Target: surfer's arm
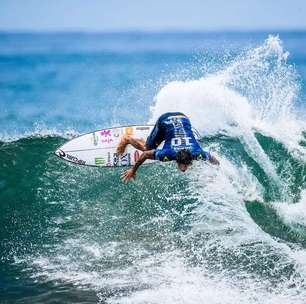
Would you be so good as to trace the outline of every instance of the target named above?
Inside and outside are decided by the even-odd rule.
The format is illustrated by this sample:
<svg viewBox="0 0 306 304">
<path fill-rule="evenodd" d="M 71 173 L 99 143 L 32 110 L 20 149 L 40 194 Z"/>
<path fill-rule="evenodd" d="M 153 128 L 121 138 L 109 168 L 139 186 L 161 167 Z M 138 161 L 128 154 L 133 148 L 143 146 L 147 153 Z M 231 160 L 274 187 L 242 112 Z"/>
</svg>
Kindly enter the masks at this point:
<svg viewBox="0 0 306 304">
<path fill-rule="evenodd" d="M 154 154 L 155 150 L 149 150 L 142 153 L 142 154 L 139 158 L 135 164 L 131 169 L 132 171 L 133 169 L 134 175 L 141 164 L 142 165 L 145 160 L 150 159 L 154 159 Z"/>
<path fill-rule="evenodd" d="M 148 159 L 154 159 L 155 150 L 149 150 L 142 153 L 142 154 L 137 161 L 134 166 L 130 169 L 124 172 L 123 173 L 121 176 L 122 181 L 127 182 L 132 178 L 135 178 L 137 169 Z"/>
<path fill-rule="evenodd" d="M 220 163 L 219 160 L 213 155 L 210 153 L 203 150 L 202 149 L 202 153 L 200 155 L 200 159 L 202 159 L 209 162 L 210 163 L 214 165 L 218 165 L 219 167 Z"/>
</svg>

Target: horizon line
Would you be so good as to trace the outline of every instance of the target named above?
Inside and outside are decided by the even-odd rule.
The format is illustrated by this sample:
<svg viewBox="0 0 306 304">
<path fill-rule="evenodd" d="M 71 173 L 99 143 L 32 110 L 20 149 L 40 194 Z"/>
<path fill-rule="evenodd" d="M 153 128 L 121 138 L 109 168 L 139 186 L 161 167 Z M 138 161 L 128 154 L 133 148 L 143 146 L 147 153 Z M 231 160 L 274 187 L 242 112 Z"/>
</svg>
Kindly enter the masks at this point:
<svg viewBox="0 0 306 304">
<path fill-rule="evenodd" d="M 31 33 L 44 34 L 71 34 L 75 33 L 82 34 L 117 34 L 124 33 L 147 34 L 175 34 L 186 33 L 190 34 L 192 33 L 196 34 L 215 33 L 256 33 L 279 32 L 285 33 L 294 32 L 298 33 L 305 32 L 306 34 L 306 28 L 276 28 L 244 29 L 240 28 L 222 29 L 179 29 L 181 28 L 173 29 L 138 29 L 134 28 L 128 29 L 86 29 L 82 28 L 76 29 L 64 29 L 66 28 L 58 29 L 0 29 L 0 34 L 7 33 L 26 34 Z"/>
</svg>

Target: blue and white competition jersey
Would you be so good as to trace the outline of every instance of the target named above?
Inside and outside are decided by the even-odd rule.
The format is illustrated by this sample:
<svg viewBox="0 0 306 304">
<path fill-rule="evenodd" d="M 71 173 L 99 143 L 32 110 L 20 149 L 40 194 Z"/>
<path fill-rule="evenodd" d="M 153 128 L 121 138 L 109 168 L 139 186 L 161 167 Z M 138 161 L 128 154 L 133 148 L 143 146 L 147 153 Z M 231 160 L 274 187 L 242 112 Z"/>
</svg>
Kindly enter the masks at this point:
<svg viewBox="0 0 306 304">
<path fill-rule="evenodd" d="M 164 137 L 165 141 L 164 145 L 162 149 L 156 149 L 155 154 L 155 159 L 162 161 L 168 161 L 175 160 L 177 152 L 183 149 L 189 150 L 191 153 L 194 159 L 199 159 L 208 160 L 209 156 L 209 153 L 204 151 L 200 146 L 195 137 L 193 133 L 190 121 L 186 116 L 180 115 L 174 116 L 169 116 L 164 119 L 160 122 L 160 127 Z"/>
</svg>

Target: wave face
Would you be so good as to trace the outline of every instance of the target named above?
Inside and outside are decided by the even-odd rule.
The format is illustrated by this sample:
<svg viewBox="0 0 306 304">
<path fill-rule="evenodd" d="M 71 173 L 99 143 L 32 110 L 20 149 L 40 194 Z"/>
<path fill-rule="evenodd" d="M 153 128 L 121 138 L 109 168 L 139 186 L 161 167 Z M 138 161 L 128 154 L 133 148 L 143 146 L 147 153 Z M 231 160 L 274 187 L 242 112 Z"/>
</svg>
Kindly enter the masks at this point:
<svg viewBox="0 0 306 304">
<path fill-rule="evenodd" d="M 61 132 L 30 133 L 13 139 L 4 137 L 0 143 L 0 251 L 1 255 L 0 282 L 6 301 L 29 303 L 75 302 L 82 303 L 214 303 L 263 303 L 304 303 L 306 294 L 306 191 L 305 166 L 306 128 L 298 106 L 301 94 L 298 73 L 287 61 L 287 55 L 279 38 L 270 36 L 261 46 L 249 49 L 206 76 L 190 80 L 171 81 L 161 87 L 151 107 L 151 123 L 161 114 L 168 111 L 181 111 L 189 115 L 195 127 L 203 134 L 202 146 L 218 155 L 221 161 L 220 169 L 198 161 L 186 174 L 179 173 L 173 164 L 162 163 L 141 168 L 135 182 L 128 185 L 121 183 L 118 169 L 100 170 L 73 165 L 57 159 L 52 152 L 72 135 Z"/>
</svg>

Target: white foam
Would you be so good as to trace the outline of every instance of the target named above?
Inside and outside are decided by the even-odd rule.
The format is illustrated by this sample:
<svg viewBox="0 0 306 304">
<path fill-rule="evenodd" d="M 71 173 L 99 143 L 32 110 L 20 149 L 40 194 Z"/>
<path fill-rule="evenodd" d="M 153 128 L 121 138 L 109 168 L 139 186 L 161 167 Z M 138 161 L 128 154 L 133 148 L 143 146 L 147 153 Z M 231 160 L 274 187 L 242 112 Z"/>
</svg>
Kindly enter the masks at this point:
<svg viewBox="0 0 306 304">
<path fill-rule="evenodd" d="M 246 99 L 235 92 L 222 85 L 220 77 L 214 76 L 203 78 L 198 80 L 186 81 L 175 81 L 168 84 L 160 90 L 155 99 L 155 104 L 152 108 L 152 118 L 151 122 L 155 121 L 160 115 L 166 112 L 170 112 L 181 111 L 190 117 L 194 126 L 204 134 L 214 134 L 221 130 L 234 128 L 246 118 L 251 117 L 252 110 Z M 241 116 L 239 111 L 243 111 L 245 115 Z"/>
<path fill-rule="evenodd" d="M 302 225 L 306 228 L 306 190 L 301 191 L 301 198 L 299 202 L 297 203 L 288 203 L 284 202 L 276 204 L 273 204 L 274 207 L 278 212 L 284 222 L 285 223 L 289 225 L 297 224 Z"/>
</svg>

